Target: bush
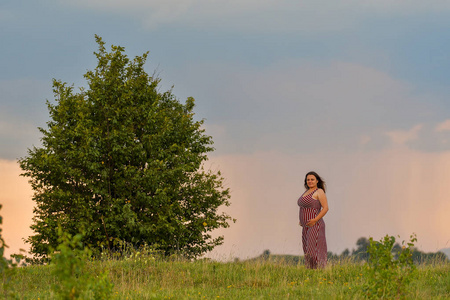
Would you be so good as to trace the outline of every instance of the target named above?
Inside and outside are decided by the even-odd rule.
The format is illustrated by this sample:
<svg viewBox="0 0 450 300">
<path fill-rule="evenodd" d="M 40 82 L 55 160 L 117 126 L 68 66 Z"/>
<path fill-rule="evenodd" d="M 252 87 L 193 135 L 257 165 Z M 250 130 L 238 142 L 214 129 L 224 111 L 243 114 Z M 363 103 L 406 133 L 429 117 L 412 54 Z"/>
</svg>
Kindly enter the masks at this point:
<svg viewBox="0 0 450 300">
<path fill-rule="evenodd" d="M 410 238 L 410 242 L 406 243 L 403 240 L 401 249 L 396 253 L 392 252 L 395 242 L 395 237 L 386 235 L 380 242 L 374 241 L 372 237 L 369 240 L 369 246 L 367 251 L 369 258 L 367 272 L 368 281 L 365 286 L 365 290 L 369 298 L 383 299 L 402 298 L 406 298 L 407 287 L 413 278 L 416 269 L 412 257 L 412 248 L 417 240 L 414 234 Z"/>
<path fill-rule="evenodd" d="M 107 273 L 103 273 L 95 277 L 86 271 L 85 264 L 90 259 L 91 251 L 82 245 L 83 234 L 78 234 L 74 236 L 63 232 L 60 227 L 58 231 L 59 237 L 59 245 L 56 252 L 51 255 L 51 264 L 55 268 L 51 271 L 57 279 L 57 283 L 52 287 L 59 299 L 110 299 L 112 295 L 113 284 L 109 281 Z"/>
</svg>

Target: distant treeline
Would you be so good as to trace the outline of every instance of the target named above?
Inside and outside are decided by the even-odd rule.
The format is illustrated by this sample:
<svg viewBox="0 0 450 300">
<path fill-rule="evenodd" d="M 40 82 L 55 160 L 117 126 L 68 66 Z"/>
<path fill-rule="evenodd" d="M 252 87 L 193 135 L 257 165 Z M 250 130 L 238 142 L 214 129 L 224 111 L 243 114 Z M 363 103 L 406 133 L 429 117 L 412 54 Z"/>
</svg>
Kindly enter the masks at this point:
<svg viewBox="0 0 450 300">
<path fill-rule="evenodd" d="M 328 259 L 333 260 L 351 259 L 357 261 L 367 261 L 369 257 L 367 250 L 370 243 L 368 238 L 362 237 L 357 240 L 356 245 L 357 247 L 351 251 L 349 249 L 345 249 L 341 254 L 335 254 L 331 252 L 328 252 Z M 441 252 L 434 252 L 426 253 L 421 251 L 416 248 L 413 248 L 412 257 L 413 255 L 413 261 L 418 264 L 424 263 L 439 262 L 449 262 L 447 255 Z M 392 253 L 398 253 L 402 250 L 402 246 L 398 243 L 395 243 L 392 249 Z"/>
<path fill-rule="evenodd" d="M 328 260 L 333 261 L 349 261 L 360 262 L 367 261 L 369 257 L 367 250 L 370 243 L 368 238 L 362 237 L 356 241 L 356 249 L 352 249 L 352 251 L 346 249 L 340 254 L 335 254 L 331 252 L 328 252 Z M 426 253 L 421 251 L 414 247 L 412 254 L 414 263 L 418 264 L 439 262 L 450 262 L 450 261 L 446 254 L 439 252 Z M 271 254 L 270 250 L 266 250 L 259 256 L 249 260 L 269 260 L 291 264 L 303 263 L 303 256 L 289 255 L 275 255 Z M 399 243 L 395 243 L 392 249 L 392 253 L 399 253 L 403 247 Z"/>
</svg>

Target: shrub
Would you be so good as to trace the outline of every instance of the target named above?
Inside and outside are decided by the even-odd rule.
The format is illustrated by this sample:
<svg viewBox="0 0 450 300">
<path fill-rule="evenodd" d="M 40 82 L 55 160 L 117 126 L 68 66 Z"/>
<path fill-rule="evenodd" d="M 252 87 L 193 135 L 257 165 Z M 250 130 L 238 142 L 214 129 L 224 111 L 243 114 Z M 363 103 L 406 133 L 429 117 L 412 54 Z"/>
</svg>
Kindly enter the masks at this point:
<svg viewBox="0 0 450 300">
<path fill-rule="evenodd" d="M 369 256 L 367 271 L 367 282 L 365 286 L 366 295 L 370 298 L 385 298 L 389 299 L 396 298 L 406 298 L 407 287 L 413 278 L 416 269 L 412 257 L 412 248 L 417 240 L 414 234 L 410 236 L 410 242 L 406 243 L 403 240 L 401 250 L 394 254 L 393 249 L 395 242 L 395 237 L 386 235 L 383 239 L 378 242 L 373 240 L 373 238 L 369 239 L 369 246 L 367 252 Z"/>
<path fill-rule="evenodd" d="M 91 255 L 91 251 L 87 247 L 83 247 L 82 239 L 84 234 L 78 234 L 74 236 L 63 232 L 61 228 L 58 229 L 59 240 L 59 245 L 56 252 L 51 255 L 51 264 L 55 268 L 51 271 L 58 281 L 54 284 L 53 289 L 59 299 L 107 299 L 111 298 L 113 285 L 108 278 L 107 273 L 102 273 L 97 277 L 87 272 L 85 266 Z"/>
</svg>

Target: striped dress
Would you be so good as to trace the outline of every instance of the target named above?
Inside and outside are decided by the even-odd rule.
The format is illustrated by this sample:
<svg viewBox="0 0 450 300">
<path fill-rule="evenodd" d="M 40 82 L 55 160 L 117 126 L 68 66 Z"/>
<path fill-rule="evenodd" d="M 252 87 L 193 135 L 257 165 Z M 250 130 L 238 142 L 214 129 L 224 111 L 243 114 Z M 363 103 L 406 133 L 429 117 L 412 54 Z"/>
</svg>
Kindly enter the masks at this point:
<svg viewBox="0 0 450 300">
<path fill-rule="evenodd" d="M 309 220 L 314 218 L 318 215 L 322 208 L 319 200 L 313 199 L 312 195 L 319 189 L 317 189 L 305 196 L 306 190 L 298 200 L 298 204 L 300 207 L 299 217 L 302 228 L 302 240 L 303 250 L 305 257 L 305 263 L 307 268 L 315 269 L 319 267 L 325 267 L 327 260 L 327 247 L 325 235 L 325 223 L 322 217 L 313 227 L 307 227 L 306 224 Z"/>
</svg>

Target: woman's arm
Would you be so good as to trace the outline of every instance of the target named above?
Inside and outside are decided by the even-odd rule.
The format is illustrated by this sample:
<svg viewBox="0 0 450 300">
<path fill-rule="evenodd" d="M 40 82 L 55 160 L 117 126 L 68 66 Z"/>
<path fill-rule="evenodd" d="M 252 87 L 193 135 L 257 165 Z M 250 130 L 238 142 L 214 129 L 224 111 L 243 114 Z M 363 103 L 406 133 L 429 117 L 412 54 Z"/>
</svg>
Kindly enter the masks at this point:
<svg viewBox="0 0 450 300">
<path fill-rule="evenodd" d="M 321 189 L 320 188 L 317 192 L 319 202 L 320 201 L 322 208 L 322 209 L 318 215 L 314 218 L 309 220 L 306 226 L 311 227 L 315 225 L 328 211 L 329 210 L 328 206 L 327 199 L 325 192 Z"/>
</svg>

